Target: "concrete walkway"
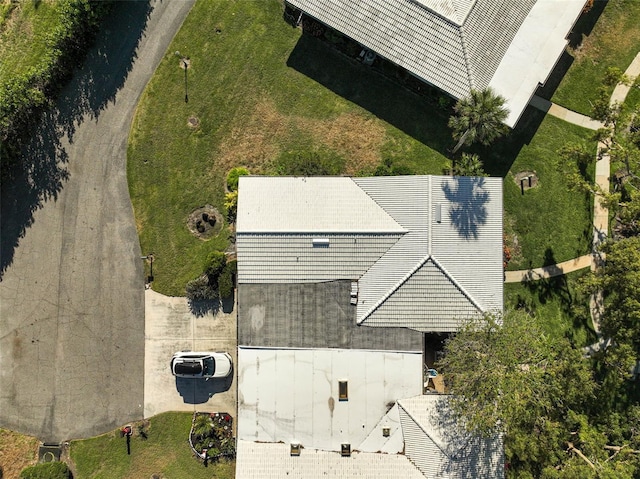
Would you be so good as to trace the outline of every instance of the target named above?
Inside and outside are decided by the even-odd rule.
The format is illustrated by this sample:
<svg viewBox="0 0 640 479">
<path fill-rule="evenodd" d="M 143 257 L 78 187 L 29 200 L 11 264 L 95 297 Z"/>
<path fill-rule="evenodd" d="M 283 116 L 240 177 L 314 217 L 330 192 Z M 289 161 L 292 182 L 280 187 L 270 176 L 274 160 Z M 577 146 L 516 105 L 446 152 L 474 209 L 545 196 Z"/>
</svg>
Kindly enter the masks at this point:
<svg viewBox="0 0 640 479">
<path fill-rule="evenodd" d="M 589 117 L 565 108 L 549 101 L 538 96 L 534 96 L 530 101 L 530 105 L 540 110 L 553 116 L 568 122 L 588 129 L 597 130 L 604 126 L 602 123 Z"/>
<path fill-rule="evenodd" d="M 580 257 L 553 265 L 528 270 L 508 271 L 505 272 L 505 283 L 511 283 L 532 281 L 560 276 L 571 272 L 590 267 L 592 260 L 592 255 L 585 255 Z"/>
<path fill-rule="evenodd" d="M 584 256 L 553 265 L 527 270 L 505 271 L 505 282 L 510 283 L 536 280 L 553 277 L 589 267 L 592 271 L 601 266 L 604 260 L 603 254 L 598 251 L 601 244 L 608 236 L 608 230 L 609 216 L 608 209 L 602 206 L 600 197 L 596 196 L 594 200 L 594 212 L 592 253 Z M 530 103 L 533 106 L 552 115 L 569 122 L 583 127 L 596 130 L 605 126 L 601 122 L 572 111 L 534 95 Z M 597 147 L 596 160 L 596 184 L 604 191 L 609 191 L 610 165 L 610 159 L 605 142 L 599 142 Z M 640 73 L 640 54 L 639 52 L 625 72 L 626 76 L 630 78 L 628 84 L 619 83 L 615 88 L 610 99 L 610 105 L 624 102 L 634 80 Z M 602 306 L 602 298 L 594 297 L 592 301 L 592 315 L 596 311 L 594 322 L 597 331 L 597 322 Z"/>
<path fill-rule="evenodd" d="M 594 200 L 594 211 L 592 253 L 578 258 L 554 265 L 536 269 L 505 272 L 505 282 L 516 282 L 533 281 L 565 274 L 569 272 L 589 267 L 594 271 L 604 265 L 605 258 L 604 253 L 599 251 L 601 244 L 608 238 L 609 213 L 607 208 L 602 205 L 600 196 L 595 195 Z M 534 95 L 531 105 L 554 116 L 586 128 L 596 130 L 605 126 L 600 122 L 554 104 Z M 590 297 L 590 310 L 594 330 L 599 337 L 599 341 L 589 346 L 584 348 L 585 354 L 590 355 L 604 348 L 609 344 L 610 339 L 601 338 L 600 327 L 600 320 L 604 310 L 604 300 L 602 291 L 598 291 Z M 598 143 L 596 157 L 596 176 L 595 181 L 600 190 L 608 192 L 610 187 L 610 156 L 607 151 L 608 149 L 606 140 Z M 618 83 L 614 89 L 609 102 L 610 106 L 623 103 L 634 81 L 640 74 L 640 51 L 624 73 L 630 80 L 626 83 Z"/>
</svg>

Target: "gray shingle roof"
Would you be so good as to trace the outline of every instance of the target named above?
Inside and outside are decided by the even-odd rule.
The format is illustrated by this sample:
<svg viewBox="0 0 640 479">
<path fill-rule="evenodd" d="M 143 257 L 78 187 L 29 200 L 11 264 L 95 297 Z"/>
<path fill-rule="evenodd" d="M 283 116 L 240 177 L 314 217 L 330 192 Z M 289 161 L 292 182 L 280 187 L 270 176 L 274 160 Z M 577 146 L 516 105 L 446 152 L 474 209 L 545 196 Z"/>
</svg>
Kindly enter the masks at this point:
<svg viewBox="0 0 640 479">
<path fill-rule="evenodd" d="M 537 0 L 362 0 L 358 1 L 320 0 L 288 0 L 289 3 L 322 22 L 334 28 L 419 77 L 458 98 L 468 95 L 471 88 L 480 89 L 487 87 L 519 28 Z"/>
<path fill-rule="evenodd" d="M 278 194 L 266 194 L 273 190 L 269 177 L 241 177 L 238 211 L 245 219 L 237 228 L 238 284 L 261 283 L 312 283 L 339 280 L 358 280 L 356 320 L 361 325 L 406 327 L 422 331 L 455 331 L 460 321 L 489 311 L 501 311 L 503 303 L 502 230 L 502 179 L 435 176 L 407 176 L 400 177 L 345 178 L 340 181 L 330 178 L 307 181 L 301 178 L 278 179 Z M 348 219 L 367 212 L 358 207 L 354 213 L 349 202 L 336 206 L 331 197 L 342 184 L 356 185 L 369 199 L 368 210 L 391 229 L 360 234 L 335 232 L 330 234 L 309 232 L 303 235 L 294 231 L 287 233 L 290 224 L 299 225 L 299 216 L 327 204 L 331 206 L 336 225 L 348 224 Z M 252 233 L 251 216 L 244 211 L 255 203 L 250 198 L 259 198 L 270 212 L 276 233 Z M 300 210 L 291 209 L 287 183 L 303 197 L 316 198 L 315 203 L 301 202 Z M 320 228 L 336 229 L 323 222 Z M 321 248 L 314 244 L 314 239 L 322 241 Z"/>
</svg>

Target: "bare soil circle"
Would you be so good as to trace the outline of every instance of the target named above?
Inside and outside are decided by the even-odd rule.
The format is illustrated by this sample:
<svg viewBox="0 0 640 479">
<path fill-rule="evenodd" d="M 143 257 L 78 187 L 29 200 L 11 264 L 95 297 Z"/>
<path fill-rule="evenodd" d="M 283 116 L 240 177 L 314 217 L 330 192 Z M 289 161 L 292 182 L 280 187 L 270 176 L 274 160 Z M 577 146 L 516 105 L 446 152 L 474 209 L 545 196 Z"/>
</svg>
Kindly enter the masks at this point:
<svg viewBox="0 0 640 479">
<path fill-rule="evenodd" d="M 207 240 L 217 236 L 221 231 L 224 225 L 224 218 L 216 208 L 210 205 L 205 205 L 198 208 L 189 215 L 187 222 L 187 226 L 190 232 L 195 236 L 203 240 Z"/>
</svg>

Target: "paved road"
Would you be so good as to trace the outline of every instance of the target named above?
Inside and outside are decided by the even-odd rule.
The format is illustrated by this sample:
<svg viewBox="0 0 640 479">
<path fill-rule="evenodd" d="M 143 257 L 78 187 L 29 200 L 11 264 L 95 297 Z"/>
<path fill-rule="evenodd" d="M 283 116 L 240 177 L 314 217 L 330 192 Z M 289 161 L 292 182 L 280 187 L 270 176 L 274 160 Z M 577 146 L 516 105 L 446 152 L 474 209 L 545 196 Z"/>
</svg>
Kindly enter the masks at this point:
<svg viewBox="0 0 640 479">
<path fill-rule="evenodd" d="M 56 110 L 44 121 L 26 154 L 34 168 L 27 174 L 2 187 L 2 247 L 0 295 L 0 426 L 37 436 L 42 440 L 54 441 L 91 436 L 143 416 L 144 338 L 144 310 L 143 265 L 126 180 L 126 143 L 137 100 L 192 5 L 192 0 L 144 2 L 117 2 L 108 30 L 101 35 L 96 46 L 63 95 Z"/>
</svg>

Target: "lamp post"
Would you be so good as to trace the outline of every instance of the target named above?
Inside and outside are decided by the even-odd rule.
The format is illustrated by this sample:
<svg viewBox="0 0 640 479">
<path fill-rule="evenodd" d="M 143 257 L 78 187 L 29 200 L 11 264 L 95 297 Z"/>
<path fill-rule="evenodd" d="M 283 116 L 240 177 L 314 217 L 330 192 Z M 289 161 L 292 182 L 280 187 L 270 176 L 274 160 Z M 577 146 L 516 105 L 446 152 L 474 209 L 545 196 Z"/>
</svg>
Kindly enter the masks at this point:
<svg viewBox="0 0 640 479">
<path fill-rule="evenodd" d="M 181 55 L 179 51 L 175 51 L 175 55 L 180 58 L 182 65 L 184 69 L 185 89 L 185 103 L 188 103 L 188 83 L 187 70 L 189 65 L 188 58 Z"/>
<path fill-rule="evenodd" d="M 147 279 L 147 284 L 149 284 L 154 281 L 153 271 L 153 267 L 154 257 L 153 253 L 148 253 L 146 256 L 142 256 L 141 259 L 146 260 L 148 260 L 150 264 L 150 274 Z"/>
</svg>

